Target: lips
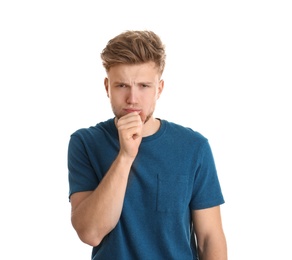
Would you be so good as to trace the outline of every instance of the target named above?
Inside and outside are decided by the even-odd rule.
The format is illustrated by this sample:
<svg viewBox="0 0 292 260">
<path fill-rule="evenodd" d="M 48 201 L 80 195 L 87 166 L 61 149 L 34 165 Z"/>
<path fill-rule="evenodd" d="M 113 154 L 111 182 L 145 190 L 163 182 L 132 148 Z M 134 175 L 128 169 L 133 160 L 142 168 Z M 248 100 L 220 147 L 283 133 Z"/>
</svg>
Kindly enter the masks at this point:
<svg viewBox="0 0 292 260">
<path fill-rule="evenodd" d="M 126 113 L 139 112 L 137 113 L 141 112 L 141 109 L 136 109 L 128 108 L 130 109 L 124 109 L 124 110 Z"/>
</svg>

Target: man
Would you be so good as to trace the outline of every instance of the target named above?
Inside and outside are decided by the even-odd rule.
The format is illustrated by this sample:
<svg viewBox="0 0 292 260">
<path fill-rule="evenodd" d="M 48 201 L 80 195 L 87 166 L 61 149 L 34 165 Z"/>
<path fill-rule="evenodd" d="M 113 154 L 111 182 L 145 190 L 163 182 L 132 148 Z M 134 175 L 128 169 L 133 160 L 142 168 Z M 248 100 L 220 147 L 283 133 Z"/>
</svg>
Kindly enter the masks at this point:
<svg viewBox="0 0 292 260">
<path fill-rule="evenodd" d="M 113 110 L 114 117 L 93 127 L 78 130 L 71 135 L 68 151 L 68 160 L 70 192 L 69 196 L 72 208 L 72 224 L 82 242 L 93 246 L 92 259 L 105 259 L 140 260 L 146 259 L 161 260 L 172 259 L 183 260 L 190 259 L 227 260 L 227 248 L 221 220 L 220 207 L 224 202 L 210 146 L 205 137 L 189 128 L 154 117 L 155 106 L 164 88 L 164 82 L 161 78 L 165 65 L 165 49 L 159 37 L 151 31 L 126 31 L 110 40 L 101 54 L 102 61 L 107 74 L 104 83 L 105 89 Z"/>
</svg>

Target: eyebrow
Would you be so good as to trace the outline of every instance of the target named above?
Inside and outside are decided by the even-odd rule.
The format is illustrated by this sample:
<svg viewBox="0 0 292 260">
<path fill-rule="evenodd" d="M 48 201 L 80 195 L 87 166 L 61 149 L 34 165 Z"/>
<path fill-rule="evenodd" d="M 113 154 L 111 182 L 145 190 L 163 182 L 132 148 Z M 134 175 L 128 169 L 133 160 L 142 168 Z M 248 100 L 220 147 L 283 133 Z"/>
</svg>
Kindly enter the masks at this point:
<svg viewBox="0 0 292 260">
<path fill-rule="evenodd" d="M 126 85 L 130 85 L 130 84 L 123 81 L 117 81 L 113 82 L 114 85 L 118 85 L 122 84 Z M 138 84 L 151 85 L 153 84 L 153 82 L 147 81 L 143 82 L 145 81 L 141 81 L 134 84 Z"/>
</svg>

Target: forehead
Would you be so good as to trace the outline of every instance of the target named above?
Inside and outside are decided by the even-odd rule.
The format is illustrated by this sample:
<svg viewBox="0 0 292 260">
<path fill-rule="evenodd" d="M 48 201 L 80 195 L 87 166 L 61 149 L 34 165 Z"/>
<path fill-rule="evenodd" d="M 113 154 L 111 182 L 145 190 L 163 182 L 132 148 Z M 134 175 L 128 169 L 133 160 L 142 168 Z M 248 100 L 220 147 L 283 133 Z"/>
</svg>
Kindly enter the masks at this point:
<svg viewBox="0 0 292 260">
<path fill-rule="evenodd" d="M 159 80 L 160 76 L 159 70 L 157 67 L 154 62 L 147 62 L 149 63 L 137 64 L 119 64 L 112 67 L 110 69 L 107 73 L 109 78 L 122 81 L 143 80 L 141 81 L 146 80 L 152 79 L 154 80 L 158 78 Z"/>
</svg>

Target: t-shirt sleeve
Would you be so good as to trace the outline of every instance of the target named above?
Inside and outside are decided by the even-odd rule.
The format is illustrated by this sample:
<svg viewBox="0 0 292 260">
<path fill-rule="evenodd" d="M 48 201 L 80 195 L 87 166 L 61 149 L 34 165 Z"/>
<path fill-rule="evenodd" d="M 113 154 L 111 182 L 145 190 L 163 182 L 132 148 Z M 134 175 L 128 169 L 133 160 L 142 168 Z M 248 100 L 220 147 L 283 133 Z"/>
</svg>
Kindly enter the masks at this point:
<svg viewBox="0 0 292 260">
<path fill-rule="evenodd" d="M 211 148 L 207 139 L 201 146 L 198 152 L 198 164 L 196 168 L 194 181 L 193 186 L 193 190 L 192 197 L 190 205 L 193 210 L 200 209 L 208 208 L 222 204 L 225 202 L 221 189 L 219 180 Z"/>
<path fill-rule="evenodd" d="M 68 167 L 69 191 L 69 199 L 72 194 L 76 192 L 86 191 L 90 191 L 95 189 L 99 182 L 90 161 L 86 147 L 80 136 L 76 134 L 72 134 L 69 141 L 68 150 L 68 161 L 67 159 Z"/>
</svg>

